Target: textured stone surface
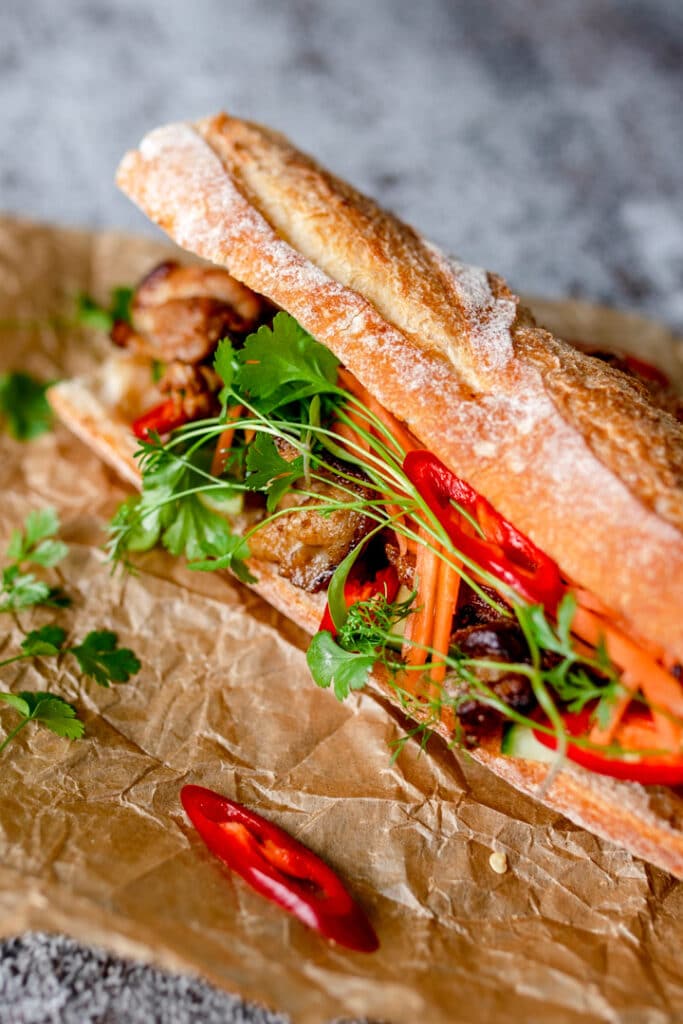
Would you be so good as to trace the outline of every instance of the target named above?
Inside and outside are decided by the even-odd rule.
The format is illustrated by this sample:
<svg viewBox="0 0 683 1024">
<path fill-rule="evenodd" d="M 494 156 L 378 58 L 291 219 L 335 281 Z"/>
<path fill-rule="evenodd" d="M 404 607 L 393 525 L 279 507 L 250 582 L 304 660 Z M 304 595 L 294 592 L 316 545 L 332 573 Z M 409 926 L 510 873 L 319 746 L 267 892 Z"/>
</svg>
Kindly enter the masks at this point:
<svg viewBox="0 0 683 1024">
<path fill-rule="evenodd" d="M 3 0 L 0 10 L 0 209 L 67 223 L 148 228 L 111 182 L 119 156 L 155 124 L 225 109 L 272 124 L 464 258 L 500 270 L 518 290 L 553 296 L 570 294 L 631 308 L 683 327 L 683 118 L 683 6 L 679 0 L 504 0 L 342 0 L 192 0 Z M 121 962 L 59 938 L 29 937 L 0 946 L 0 1024 L 41 1024 L 45 1022 L 276 1021 L 201 984 Z"/>
</svg>

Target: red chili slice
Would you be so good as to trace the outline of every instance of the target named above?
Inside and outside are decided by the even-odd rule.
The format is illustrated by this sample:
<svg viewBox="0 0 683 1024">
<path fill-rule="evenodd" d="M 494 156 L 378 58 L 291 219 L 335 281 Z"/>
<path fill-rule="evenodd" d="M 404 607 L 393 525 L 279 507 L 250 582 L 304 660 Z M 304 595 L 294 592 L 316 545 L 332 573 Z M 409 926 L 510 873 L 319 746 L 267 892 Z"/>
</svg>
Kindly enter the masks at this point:
<svg viewBox="0 0 683 1024">
<path fill-rule="evenodd" d="M 557 564 L 494 509 L 490 502 L 474 490 L 470 485 L 450 471 L 436 456 L 425 450 L 414 450 L 405 455 L 403 469 L 446 531 L 456 548 L 477 565 L 517 592 L 525 600 L 543 605 L 549 612 L 554 612 L 562 595 L 564 587 Z M 475 518 L 484 533 L 484 537 L 473 536 L 463 528 L 463 518 L 453 502 Z"/>
<path fill-rule="evenodd" d="M 661 744 L 652 716 L 645 711 L 631 710 L 621 724 L 617 736 L 621 744 L 628 752 L 621 757 L 603 754 L 596 750 L 569 743 L 567 755 L 574 762 L 594 772 L 647 785 L 658 784 L 672 786 L 683 784 L 683 755 L 665 754 L 636 754 L 637 749 L 656 750 Z M 569 736 L 588 738 L 592 725 L 590 707 L 578 713 L 566 713 L 561 716 Z M 552 750 L 556 749 L 557 743 L 555 735 L 534 729 L 534 736 L 541 743 Z"/>
<path fill-rule="evenodd" d="M 162 436 L 170 433 L 174 430 L 188 422 L 188 417 L 180 405 L 170 397 L 149 410 L 133 422 L 132 429 L 136 437 L 142 440 L 147 440 L 152 433 Z"/>
<path fill-rule="evenodd" d="M 663 387 L 671 387 L 671 382 L 665 373 L 657 367 L 633 355 L 625 355 L 623 358 L 625 363 L 629 370 L 637 376 L 643 379 L 651 381 Z"/>
<path fill-rule="evenodd" d="M 353 899 L 335 873 L 321 859 L 279 827 L 269 822 L 253 811 L 208 789 L 194 785 L 185 785 L 180 794 L 184 809 L 210 851 L 259 893 L 282 907 L 309 927 L 338 944 L 359 952 L 374 952 L 379 946 L 377 936 L 363 911 Z"/>
<path fill-rule="evenodd" d="M 350 574 L 346 581 L 344 588 L 344 596 L 347 608 L 359 602 L 368 600 L 376 595 L 383 594 L 388 602 L 392 602 L 396 598 L 400 585 L 397 574 L 396 569 L 391 565 L 379 570 L 373 578 L 363 580 L 357 575 Z M 336 630 L 328 604 L 326 608 L 319 627 L 319 631 L 327 630 L 336 636 Z"/>
</svg>

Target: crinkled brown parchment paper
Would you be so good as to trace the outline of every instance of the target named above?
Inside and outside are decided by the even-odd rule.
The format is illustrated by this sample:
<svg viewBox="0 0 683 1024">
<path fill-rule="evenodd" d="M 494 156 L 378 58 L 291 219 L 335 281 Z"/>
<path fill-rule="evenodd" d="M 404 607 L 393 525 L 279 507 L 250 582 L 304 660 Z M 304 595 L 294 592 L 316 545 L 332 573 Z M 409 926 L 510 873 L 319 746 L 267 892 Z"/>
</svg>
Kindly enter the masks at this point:
<svg viewBox="0 0 683 1024">
<path fill-rule="evenodd" d="M 79 635 L 99 626 L 113 628 L 142 658 L 144 669 L 133 682 L 107 690 L 82 685 L 67 663 L 4 669 L 2 689 L 52 686 L 84 709 L 88 736 L 75 744 L 30 727 L 2 758 L 0 781 L 0 922 L 4 936 L 32 928 L 61 931 L 134 957 L 203 975 L 219 985 L 289 1013 L 302 1024 L 358 1014 L 395 1022 L 665 1022 L 683 1017 L 681 955 L 683 885 L 561 819 L 434 740 L 425 757 L 410 743 L 392 767 L 387 744 L 402 733 L 401 723 L 375 698 L 362 694 L 343 706 L 310 683 L 298 631 L 248 592 L 219 578 L 188 572 L 159 552 L 144 557 L 139 576 L 111 579 L 100 548 L 103 523 L 125 492 L 121 485 L 79 442 L 60 428 L 28 445 L 0 439 L 0 546 L 31 508 L 51 503 L 59 509 L 71 551 L 60 571 L 75 606 L 59 618 Z M 133 281 L 163 250 L 152 242 L 106 234 L 87 234 L 0 220 L 0 369 L 21 367 L 48 378 L 91 367 L 108 343 L 53 321 L 79 288 L 104 298 L 111 285 Z M 382 941 L 373 957 L 336 950 L 222 871 L 191 832 L 179 807 L 178 792 L 184 782 L 202 783 L 257 808 L 321 854 L 340 872 L 369 913 Z M 543 305 L 542 317 L 570 335 L 638 344 L 642 339 L 682 374 L 681 354 L 664 328 L 571 302 Z M 22 634 L 5 615 L 0 650 L 12 651 Z M 493 849 L 506 852 L 510 870 L 497 876 L 487 862 Z M 19 618 L 25 628 L 53 619 L 52 614 L 29 612 Z"/>
</svg>

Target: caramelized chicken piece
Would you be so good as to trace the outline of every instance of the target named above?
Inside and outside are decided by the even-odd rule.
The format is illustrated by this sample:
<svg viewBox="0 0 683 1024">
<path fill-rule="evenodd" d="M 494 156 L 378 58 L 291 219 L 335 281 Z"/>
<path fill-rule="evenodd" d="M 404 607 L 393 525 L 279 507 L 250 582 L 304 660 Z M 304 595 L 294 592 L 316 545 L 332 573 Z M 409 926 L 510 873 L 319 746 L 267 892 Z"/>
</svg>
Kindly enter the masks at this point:
<svg viewBox="0 0 683 1024">
<path fill-rule="evenodd" d="M 408 552 L 402 555 L 397 545 L 387 540 L 384 546 L 385 555 L 388 561 L 395 569 L 400 583 L 412 590 L 415 582 L 415 556 Z"/>
<path fill-rule="evenodd" d="M 267 306 L 262 300 L 220 268 L 197 266 L 185 266 L 169 261 L 159 265 L 144 278 L 135 291 L 132 304 L 132 325 L 117 322 L 111 333 L 115 343 L 153 359 L 197 363 L 209 356 L 223 336 L 230 334 L 242 335 L 251 332 L 258 324 Z"/>
<path fill-rule="evenodd" d="M 220 406 L 217 396 L 221 381 L 210 367 L 202 365 L 194 365 L 176 360 L 165 365 L 157 386 L 162 393 L 175 398 L 189 420 L 206 417 L 217 414 Z"/>
<path fill-rule="evenodd" d="M 279 504 L 278 509 L 292 509 L 291 514 L 280 517 L 256 532 L 248 542 L 253 557 L 277 564 L 279 573 L 297 586 L 309 592 L 317 592 L 327 584 L 337 566 L 372 528 L 374 522 L 358 511 L 342 509 L 326 513 L 316 512 L 316 506 L 331 501 L 350 501 L 349 494 L 335 483 L 332 475 L 319 470 L 330 482 L 313 481 L 306 489 L 319 495 L 319 501 L 291 490 Z M 359 480 L 357 484 L 347 480 L 344 485 L 366 500 L 371 496 L 371 491 Z M 289 461 L 297 455 L 296 451 L 284 442 L 278 441 L 277 446 L 281 455 Z"/>
<path fill-rule="evenodd" d="M 457 630 L 452 637 L 453 644 L 467 657 L 483 659 L 492 662 L 511 662 L 524 663 L 528 661 L 528 650 L 522 631 L 516 622 L 498 618 L 486 624 L 474 625 Z M 499 700 L 520 713 L 527 714 L 535 707 L 535 698 L 528 677 L 509 671 L 502 664 L 500 670 L 489 668 L 476 670 L 477 678 L 488 687 Z M 497 724 L 503 718 L 500 712 L 477 699 L 476 695 L 466 683 L 457 683 L 451 690 L 452 695 L 460 698 L 456 707 L 458 718 L 468 741 L 476 741 L 477 735 Z"/>
</svg>

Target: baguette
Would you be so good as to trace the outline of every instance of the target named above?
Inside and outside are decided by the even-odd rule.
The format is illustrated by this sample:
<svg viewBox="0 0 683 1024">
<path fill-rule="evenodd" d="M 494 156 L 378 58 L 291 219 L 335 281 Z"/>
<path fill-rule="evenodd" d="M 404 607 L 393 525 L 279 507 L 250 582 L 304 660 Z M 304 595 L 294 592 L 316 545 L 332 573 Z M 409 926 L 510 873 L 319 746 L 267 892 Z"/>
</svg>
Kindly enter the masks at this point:
<svg viewBox="0 0 683 1024">
<path fill-rule="evenodd" d="M 421 443 L 451 467 L 560 565 L 565 576 L 597 596 L 629 631 L 657 645 L 671 661 L 683 663 L 683 435 L 674 418 L 651 405 L 639 385 L 542 331 L 500 278 L 453 260 L 270 131 L 223 115 L 194 124 L 176 124 L 154 131 L 122 163 L 117 180 L 125 192 L 182 247 L 226 269 L 242 283 L 293 315 L 311 335 L 327 346 L 386 409 L 404 423 Z M 542 800 L 578 823 L 683 878 L 683 800 L 672 790 L 617 781 L 568 764 L 542 793 Z M 139 482 L 134 441 L 106 366 L 89 382 L 65 382 L 50 391 L 51 402 L 63 419 L 132 482 Z M 264 564 L 251 562 L 258 592 L 311 634 L 317 630 L 322 609 L 320 596 L 301 591 Z M 473 749 L 473 756 L 523 791 L 537 794 L 547 772 L 546 764 L 501 756 L 496 738 Z M 396 703 L 396 693 L 378 671 L 371 684 Z M 442 721 L 436 730 L 450 740 L 453 732 Z"/>
</svg>

